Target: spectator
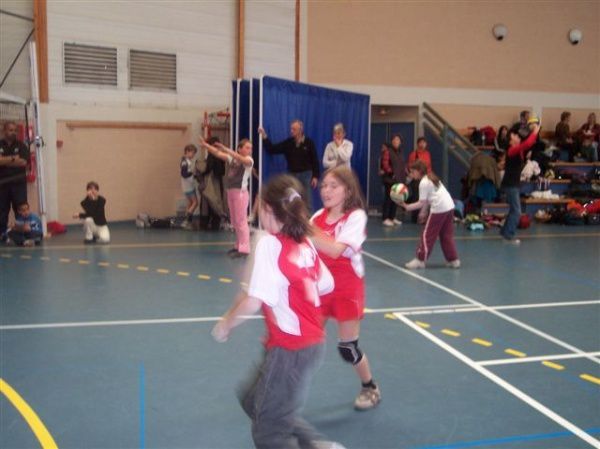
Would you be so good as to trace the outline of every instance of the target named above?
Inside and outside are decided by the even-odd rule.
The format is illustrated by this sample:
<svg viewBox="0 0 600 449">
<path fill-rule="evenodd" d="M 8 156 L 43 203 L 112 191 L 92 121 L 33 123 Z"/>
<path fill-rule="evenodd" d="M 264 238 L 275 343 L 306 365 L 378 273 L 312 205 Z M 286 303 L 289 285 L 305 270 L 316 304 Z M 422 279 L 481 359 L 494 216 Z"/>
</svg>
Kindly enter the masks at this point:
<svg viewBox="0 0 600 449">
<path fill-rule="evenodd" d="M 417 148 L 410 153 L 408 157 L 408 165 L 411 166 L 417 160 L 421 160 L 426 166 L 429 173 L 432 170 L 431 155 L 427 148 L 428 144 L 424 137 L 419 137 L 417 141 Z"/>
<path fill-rule="evenodd" d="M 521 139 L 525 139 L 530 133 L 528 123 L 530 116 L 530 111 L 526 110 L 520 111 L 519 121 L 514 124 L 510 129 L 518 129 L 519 134 L 521 137 Z"/>
<path fill-rule="evenodd" d="M 342 123 L 338 123 L 334 125 L 333 132 L 333 141 L 328 144 L 325 149 L 323 159 L 323 166 L 327 169 L 334 168 L 338 166 L 345 165 L 349 168 L 351 168 L 350 160 L 353 152 L 353 143 L 345 138 L 345 130 Z"/>
<path fill-rule="evenodd" d="M 7 238 L 6 234 L 8 222 L 8 218 L 11 207 L 11 205 L 16 217 L 18 205 L 27 202 L 26 170 L 30 156 L 29 148 L 22 142 L 17 139 L 17 125 L 14 121 L 9 121 L 4 124 L 4 136 L 0 143 L 0 241 L 5 242 Z"/>
<path fill-rule="evenodd" d="M 73 218 L 83 219 L 84 239 L 84 244 L 101 243 L 110 243 L 110 232 L 107 223 L 105 212 L 106 199 L 99 194 L 99 185 L 94 181 L 89 181 L 86 186 L 86 196 L 80 203 L 84 211 L 83 213 L 74 213 Z"/>
<path fill-rule="evenodd" d="M 380 172 L 384 173 L 382 178 L 385 188 L 385 197 L 383 206 L 382 223 L 384 226 L 389 227 L 402 224 L 402 221 L 396 219 L 397 207 L 396 203 L 391 200 L 390 195 L 390 191 L 393 184 L 406 182 L 406 176 L 405 164 L 401 148 L 402 142 L 402 138 L 399 134 L 395 134 L 392 139 L 391 147 L 386 145 L 387 151 L 382 148 L 382 155 Z"/>
<path fill-rule="evenodd" d="M 596 114 L 591 112 L 588 116 L 586 123 L 582 125 L 578 132 L 578 137 L 581 142 L 582 146 L 587 146 L 586 151 L 590 151 L 588 147 L 592 146 L 594 150 L 590 155 L 592 160 L 597 161 L 598 159 L 598 148 L 600 145 L 600 125 L 596 121 Z"/>
<path fill-rule="evenodd" d="M 303 196 L 310 211 L 312 200 L 312 189 L 316 189 L 320 174 L 319 162 L 314 142 L 304 134 L 304 126 L 302 121 L 296 119 L 290 123 L 290 133 L 291 137 L 274 145 L 269 139 L 266 132 L 261 126 L 258 130 L 259 134 L 264 141 L 266 151 L 271 155 L 282 154 L 286 157 L 288 172 L 300 181 L 305 190 Z"/>
<path fill-rule="evenodd" d="M 493 154 L 494 158 L 498 161 L 501 154 L 505 153 L 509 146 L 509 139 L 508 126 L 502 125 L 499 129 L 495 139 L 494 140 L 494 149 Z"/>
<path fill-rule="evenodd" d="M 415 161 L 420 160 L 425 164 L 428 173 L 432 171 L 431 155 L 427 148 L 427 140 L 423 137 L 419 137 L 417 141 L 417 148 L 410 153 L 408 157 L 408 166 L 410 167 Z M 406 202 L 411 203 L 418 201 L 419 195 L 419 180 L 407 178 L 409 192 L 409 196 Z M 424 207 L 420 209 L 411 210 L 411 221 L 416 224 L 420 212 L 424 219 L 428 213 L 429 206 L 424 204 Z"/>
<path fill-rule="evenodd" d="M 29 204 L 26 202 L 20 204 L 17 209 L 17 213 L 15 216 L 15 224 L 9 232 L 8 235 L 9 239 L 18 246 L 32 246 L 41 244 L 43 233 L 41 220 L 38 216 L 30 211 Z"/>
<path fill-rule="evenodd" d="M 193 168 L 195 164 L 195 159 L 197 150 L 194 144 L 189 144 L 184 149 L 184 154 L 181 159 L 180 164 L 180 170 L 182 191 L 186 198 L 187 203 L 185 220 L 181 226 L 186 229 L 191 229 L 194 212 L 198 206 L 198 200 L 196 192 L 196 181 L 193 175 Z"/>
<path fill-rule="evenodd" d="M 201 229 L 212 230 L 220 230 L 221 220 L 227 216 L 225 192 L 223 181 L 226 169 L 225 162 L 218 158 L 201 147 L 201 154 L 196 160 L 195 171 L 195 175 L 198 181 L 198 189 L 200 196 L 200 225 Z M 220 142 L 219 137 L 213 136 L 208 139 L 207 143 L 214 146 Z"/>
<path fill-rule="evenodd" d="M 575 148 L 574 142 L 571 136 L 569 123 L 571 117 L 571 113 L 567 111 L 561 112 L 560 121 L 555 128 L 555 140 L 556 144 L 560 149 L 568 152 L 569 156 L 569 161 L 573 162 L 574 158 Z"/>
</svg>

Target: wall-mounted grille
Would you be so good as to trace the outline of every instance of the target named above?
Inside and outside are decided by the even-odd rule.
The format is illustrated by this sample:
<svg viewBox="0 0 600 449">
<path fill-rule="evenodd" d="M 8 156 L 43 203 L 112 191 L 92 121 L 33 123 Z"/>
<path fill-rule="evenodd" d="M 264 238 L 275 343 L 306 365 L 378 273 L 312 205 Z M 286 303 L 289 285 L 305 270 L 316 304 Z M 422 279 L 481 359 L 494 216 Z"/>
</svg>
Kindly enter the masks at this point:
<svg viewBox="0 0 600 449">
<path fill-rule="evenodd" d="M 130 88 L 135 89 L 153 89 L 175 91 L 177 90 L 177 63 L 175 54 L 169 54 L 137 50 L 130 50 L 129 57 L 129 72 Z"/>
<path fill-rule="evenodd" d="M 117 49 L 112 47 L 106 47 L 68 43 L 64 43 L 64 80 L 66 84 L 79 84 L 98 85 L 117 86 Z"/>
</svg>

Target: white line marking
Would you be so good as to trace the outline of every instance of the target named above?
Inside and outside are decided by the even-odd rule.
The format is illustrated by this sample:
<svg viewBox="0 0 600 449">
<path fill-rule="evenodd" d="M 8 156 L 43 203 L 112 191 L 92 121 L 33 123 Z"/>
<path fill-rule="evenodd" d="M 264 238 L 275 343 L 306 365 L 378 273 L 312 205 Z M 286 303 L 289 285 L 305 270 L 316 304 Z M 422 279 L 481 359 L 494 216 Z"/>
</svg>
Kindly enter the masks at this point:
<svg viewBox="0 0 600 449">
<path fill-rule="evenodd" d="M 586 356 L 584 355 L 570 353 L 568 354 L 563 354 L 540 356 L 533 356 L 521 358 L 511 358 L 503 359 L 487 360 L 476 362 L 474 362 L 481 366 L 488 366 L 523 363 L 543 361 L 550 360 L 556 360 L 569 359 L 582 358 Z M 600 356 L 600 351 L 596 352 L 589 352 L 585 354 L 588 356 Z"/>
<path fill-rule="evenodd" d="M 421 328 L 400 313 L 395 313 L 397 318 L 464 363 L 521 400 L 533 408 L 554 421 L 569 431 L 595 448 L 600 448 L 600 441 L 594 438 L 583 430 L 576 426 L 519 389 L 488 370 L 429 332 Z"/>
<path fill-rule="evenodd" d="M 219 321 L 222 317 L 199 317 L 195 318 L 182 318 L 160 319 L 136 320 L 106 321 L 75 322 L 53 323 L 32 324 L 14 325 L 6 325 L 0 326 L 0 330 L 16 330 L 39 329 L 69 328 L 82 327 L 115 326 L 137 325 L 160 324 L 194 323 L 197 322 L 210 322 Z M 252 316 L 245 316 L 246 319 L 263 319 L 262 315 L 254 315 Z"/>
<path fill-rule="evenodd" d="M 363 311 L 366 313 L 382 313 L 401 312 L 407 314 L 421 314 L 438 313 L 438 309 L 442 313 L 449 311 L 459 311 L 456 309 L 465 308 L 471 308 L 471 306 L 467 304 L 451 304 L 449 305 L 419 306 L 400 307 L 384 308 L 375 309 L 367 308 Z"/>
<path fill-rule="evenodd" d="M 490 307 L 467 296 L 451 289 L 445 286 L 399 266 L 379 257 L 364 251 L 363 252 L 364 255 L 373 259 L 387 266 L 439 289 L 447 293 L 465 301 L 524 329 L 575 353 L 582 355 L 595 363 L 600 364 L 600 359 L 588 355 L 582 350 L 529 325 L 491 308 Z"/>
</svg>

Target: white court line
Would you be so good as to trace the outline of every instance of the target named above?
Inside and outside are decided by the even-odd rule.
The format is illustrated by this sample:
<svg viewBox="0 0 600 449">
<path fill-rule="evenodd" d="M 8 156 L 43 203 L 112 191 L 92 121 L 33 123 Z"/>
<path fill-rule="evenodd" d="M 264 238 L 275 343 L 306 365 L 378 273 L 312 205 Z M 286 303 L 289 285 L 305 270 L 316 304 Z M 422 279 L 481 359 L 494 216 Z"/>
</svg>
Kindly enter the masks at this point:
<svg viewBox="0 0 600 449">
<path fill-rule="evenodd" d="M 438 314 L 441 313 L 452 313 L 477 312 L 488 311 L 484 307 L 473 307 L 468 304 L 448 304 L 450 305 L 428 306 L 420 306 L 373 309 L 366 309 L 364 313 L 382 313 L 401 312 L 407 315 Z M 588 301 L 556 302 L 542 303 L 534 303 L 514 305 L 488 306 L 490 310 L 504 310 L 523 309 L 544 308 L 586 305 L 600 304 L 600 300 L 590 300 Z"/>
<path fill-rule="evenodd" d="M 373 259 L 387 266 L 419 280 L 465 301 L 505 320 L 524 329 L 575 353 L 579 354 L 595 363 L 600 364 L 600 359 L 595 357 L 589 356 L 585 352 L 580 349 L 527 324 L 511 317 L 499 311 L 495 310 L 484 304 L 434 281 L 392 263 L 384 259 L 364 251 L 363 252 L 364 255 Z"/>
<path fill-rule="evenodd" d="M 160 319 L 134 320 L 106 321 L 73 322 L 53 323 L 32 324 L 14 325 L 6 325 L 0 326 L 0 331 L 5 330 L 47 329 L 56 328 L 98 327 L 99 326 L 117 326 L 136 325 L 159 324 L 189 323 L 219 321 L 222 317 L 198 317 L 196 318 L 182 318 Z M 244 316 L 245 319 L 263 319 L 260 315 Z"/>
<path fill-rule="evenodd" d="M 536 356 L 517 358 L 499 359 L 474 362 L 481 366 L 490 366 L 510 364 L 524 363 L 551 360 L 559 360 L 568 359 L 583 358 L 584 355 L 570 353 L 570 354 L 547 355 L 545 356 Z M 595 352 L 589 352 L 585 355 L 594 356 L 600 356 L 600 351 Z"/>
<path fill-rule="evenodd" d="M 412 328 L 449 353 L 510 393 L 533 408 L 554 421 L 569 431 L 595 448 L 600 448 L 600 441 L 596 439 L 586 432 L 553 411 L 522 391 L 477 363 L 440 339 L 434 335 L 418 326 L 400 313 L 396 313 L 395 316 L 407 325 Z"/>
</svg>

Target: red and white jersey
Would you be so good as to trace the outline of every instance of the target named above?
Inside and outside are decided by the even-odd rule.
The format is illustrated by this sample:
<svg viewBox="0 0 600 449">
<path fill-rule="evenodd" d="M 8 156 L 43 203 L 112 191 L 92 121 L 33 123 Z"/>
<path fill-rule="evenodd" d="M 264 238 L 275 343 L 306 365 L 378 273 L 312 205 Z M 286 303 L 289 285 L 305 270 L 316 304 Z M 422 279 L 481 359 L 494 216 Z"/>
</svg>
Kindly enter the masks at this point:
<svg viewBox="0 0 600 449">
<path fill-rule="evenodd" d="M 344 281 L 344 272 L 349 270 L 357 277 L 362 279 L 364 276 L 364 264 L 362 256 L 362 245 L 366 239 L 366 230 L 367 216 L 364 210 L 360 209 L 356 209 L 348 212 L 336 222 L 328 223 L 328 211 L 325 209 L 320 209 L 311 217 L 311 222 L 337 241 L 347 245 L 347 247 L 339 258 L 333 259 L 322 253 L 319 254 L 323 261 L 331 271 L 335 279 L 336 285 L 340 286 Z"/>
<path fill-rule="evenodd" d="M 324 341 L 325 336 L 319 296 L 331 292 L 334 286 L 333 279 L 327 268 L 320 260 L 316 250 L 309 240 L 299 243 L 286 236 L 278 235 L 265 235 L 257 243 L 254 256 L 254 263 L 248 289 L 248 295 L 261 300 L 267 329 L 266 348 L 281 347 L 290 350 L 298 350 Z"/>
</svg>

